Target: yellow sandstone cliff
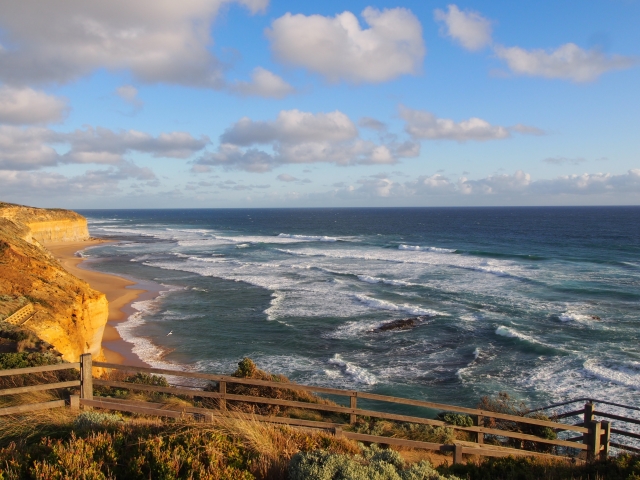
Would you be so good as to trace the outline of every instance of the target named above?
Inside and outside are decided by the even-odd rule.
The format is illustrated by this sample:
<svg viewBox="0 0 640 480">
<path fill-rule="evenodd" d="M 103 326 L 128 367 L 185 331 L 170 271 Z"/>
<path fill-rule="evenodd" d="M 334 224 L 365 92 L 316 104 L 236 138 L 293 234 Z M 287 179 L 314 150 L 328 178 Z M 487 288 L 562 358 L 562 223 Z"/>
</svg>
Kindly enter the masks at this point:
<svg viewBox="0 0 640 480">
<path fill-rule="evenodd" d="M 94 290 L 85 282 L 68 273 L 43 245 L 50 243 L 71 242 L 89 239 L 86 219 L 75 212 L 58 209 L 41 209 L 0 203 L 0 300 L 10 301 L 24 297 L 34 305 L 35 314 L 21 326 L 34 332 L 41 339 L 53 345 L 67 361 L 77 361 L 82 353 L 91 353 L 96 357 L 102 357 L 101 342 L 108 315 L 108 303 L 104 294 Z"/>
</svg>

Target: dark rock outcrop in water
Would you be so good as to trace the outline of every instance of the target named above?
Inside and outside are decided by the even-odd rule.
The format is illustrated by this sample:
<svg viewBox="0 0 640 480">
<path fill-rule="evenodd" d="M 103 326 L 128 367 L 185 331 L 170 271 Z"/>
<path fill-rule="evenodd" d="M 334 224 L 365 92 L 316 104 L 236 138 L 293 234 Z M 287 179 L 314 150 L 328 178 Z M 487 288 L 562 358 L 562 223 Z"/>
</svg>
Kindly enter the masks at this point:
<svg viewBox="0 0 640 480">
<path fill-rule="evenodd" d="M 384 324 L 372 330 L 372 331 L 377 333 L 381 332 L 397 330 L 407 330 L 411 329 L 415 327 L 424 321 L 428 317 L 424 316 L 419 316 L 408 318 L 395 320 Z"/>
</svg>

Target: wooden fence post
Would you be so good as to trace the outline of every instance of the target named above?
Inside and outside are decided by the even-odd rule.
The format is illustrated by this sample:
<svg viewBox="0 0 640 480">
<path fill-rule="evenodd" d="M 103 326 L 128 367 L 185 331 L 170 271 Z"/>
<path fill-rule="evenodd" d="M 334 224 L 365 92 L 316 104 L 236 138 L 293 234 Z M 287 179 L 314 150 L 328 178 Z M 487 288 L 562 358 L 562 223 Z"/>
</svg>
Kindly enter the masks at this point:
<svg viewBox="0 0 640 480">
<path fill-rule="evenodd" d="M 88 353 L 80 356 L 81 387 L 80 398 L 89 400 L 93 400 L 93 388 L 92 365 L 92 357 L 90 353 Z"/>
<path fill-rule="evenodd" d="M 590 424 L 593 420 L 595 407 L 593 403 L 589 402 L 584 405 L 583 422 L 583 426 L 588 429 Z M 582 443 L 589 446 L 590 442 L 589 433 L 584 433 Z M 589 452 L 582 452 L 587 453 L 587 457 Z"/>
<path fill-rule="evenodd" d="M 602 433 L 602 437 L 601 442 L 604 448 L 600 454 L 600 458 L 605 461 L 609 454 L 610 442 L 611 429 L 611 425 L 609 421 L 602 421 L 601 424 Z"/>
<path fill-rule="evenodd" d="M 219 406 L 220 410 L 225 410 L 227 409 L 226 400 L 226 381 L 219 381 L 218 384 L 219 388 L 219 392 L 221 396 L 219 400 Z"/>
<path fill-rule="evenodd" d="M 482 427 L 484 426 L 484 416 L 479 415 L 475 415 L 473 418 L 474 424 L 475 426 Z M 477 432 L 476 437 L 476 443 L 480 444 L 484 444 L 484 435 L 483 433 Z"/>
<path fill-rule="evenodd" d="M 333 431 L 335 438 L 341 438 L 343 437 L 343 433 L 341 428 L 339 426 L 335 426 L 337 427 L 334 427 Z"/>
<path fill-rule="evenodd" d="M 600 453 L 602 431 L 601 426 L 601 422 L 591 421 L 588 425 L 584 425 L 589 429 L 589 440 L 587 452 L 587 456 L 588 460 L 593 460 L 597 459 Z"/>
<path fill-rule="evenodd" d="M 79 401 L 80 397 L 77 395 L 70 395 L 69 400 L 69 405 L 71 410 L 79 410 L 80 405 Z"/>
<path fill-rule="evenodd" d="M 354 392 L 354 394 L 350 396 L 350 408 L 352 409 L 356 409 L 357 407 L 357 392 Z M 355 424 L 356 422 L 357 415 L 351 412 L 350 417 L 350 424 Z"/>
<path fill-rule="evenodd" d="M 455 444 L 454 447 L 454 456 L 453 463 L 456 464 L 462 464 L 463 462 L 463 454 L 462 452 L 463 446 L 459 444 Z"/>
</svg>

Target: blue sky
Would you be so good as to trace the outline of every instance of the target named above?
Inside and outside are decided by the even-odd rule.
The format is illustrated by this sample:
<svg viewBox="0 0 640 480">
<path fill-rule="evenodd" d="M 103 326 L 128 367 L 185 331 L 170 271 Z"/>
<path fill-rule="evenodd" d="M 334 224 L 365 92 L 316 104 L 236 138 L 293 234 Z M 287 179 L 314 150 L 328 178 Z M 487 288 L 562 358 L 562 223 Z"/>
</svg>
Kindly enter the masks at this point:
<svg viewBox="0 0 640 480">
<path fill-rule="evenodd" d="M 50 207 L 89 208 L 375 206 L 574 205 L 640 204 L 640 2 L 635 0 L 484 2 L 287 2 L 271 0 L 155 0 L 91 2 L 80 0 L 0 2 L 0 200 Z"/>
</svg>

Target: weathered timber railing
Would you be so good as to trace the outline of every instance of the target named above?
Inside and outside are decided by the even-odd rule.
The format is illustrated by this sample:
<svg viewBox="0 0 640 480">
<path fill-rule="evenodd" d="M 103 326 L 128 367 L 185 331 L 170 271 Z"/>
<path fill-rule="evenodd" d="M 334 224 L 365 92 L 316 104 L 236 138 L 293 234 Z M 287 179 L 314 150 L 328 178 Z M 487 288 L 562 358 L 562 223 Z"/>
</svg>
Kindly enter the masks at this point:
<svg viewBox="0 0 640 480">
<path fill-rule="evenodd" d="M 73 380 L 64 382 L 46 383 L 20 387 L 0 389 L 0 396 L 4 396 L 51 390 L 81 386 L 81 380 Z M 81 368 L 81 362 L 75 363 L 66 363 L 53 365 L 6 370 L 0 370 L 0 377 L 19 375 L 25 375 L 56 371 Z M 16 414 L 65 406 L 67 402 L 63 399 L 44 402 L 17 405 L 10 407 L 0 408 L 0 416 Z"/>
<path fill-rule="evenodd" d="M 591 407 L 555 415 L 551 421 L 445 404 L 350 390 L 277 382 L 203 373 L 123 365 L 104 362 L 92 362 L 91 354 L 84 354 L 78 363 L 0 371 L 0 376 L 25 374 L 74 368 L 80 368 L 80 380 L 0 390 L 1 396 L 67 387 L 79 387 L 79 395 L 72 395 L 69 402 L 71 408 L 100 408 L 149 415 L 178 418 L 188 416 L 211 421 L 216 416 L 229 416 L 244 417 L 267 422 L 333 430 L 336 435 L 367 442 L 406 446 L 453 453 L 455 462 L 461 462 L 464 455 L 497 456 L 540 456 L 558 458 L 558 454 L 579 453 L 581 458 L 593 459 L 607 457 L 610 446 L 618 446 L 610 441 L 611 434 L 617 432 L 608 421 L 595 421 L 595 416 L 635 422 L 640 425 L 640 420 L 629 419 L 598 411 Z M 411 423 L 445 427 L 472 434 L 473 442 L 456 441 L 455 445 L 449 445 L 362 434 L 342 429 L 356 423 L 359 416 Z M 217 409 L 194 407 L 177 407 L 159 403 L 136 401 L 106 397 L 94 397 L 94 386 L 162 393 L 182 396 L 218 399 Z M 93 378 L 92 367 L 128 372 L 163 375 L 172 378 L 180 377 L 217 383 L 218 391 L 206 391 L 194 386 L 175 385 L 167 387 Z M 228 402 L 282 406 L 347 415 L 348 421 L 318 421 L 272 416 L 250 415 L 228 411 Z M 334 405 L 267 397 L 235 394 L 227 391 L 228 384 L 235 384 L 267 387 L 284 390 L 303 391 L 348 398 L 348 405 Z M 359 400 L 384 403 L 393 406 L 399 405 L 466 414 L 473 419 L 473 426 L 465 427 L 451 424 L 425 416 L 407 415 L 357 406 Z M 499 428 L 489 428 L 490 420 L 502 420 L 514 425 L 533 427 L 547 427 L 564 435 L 574 433 L 575 437 L 550 439 L 536 435 Z M 490 436 L 562 448 L 554 454 L 549 454 L 508 447 L 484 444 L 485 436 Z M 21 413 L 43 408 L 51 408 L 65 405 L 64 400 L 0 409 L 0 415 Z M 579 415 L 584 415 L 583 422 L 576 424 L 558 423 L 558 419 Z M 554 406 L 530 411 L 544 410 Z"/>
<path fill-rule="evenodd" d="M 634 446 L 623 442 L 627 439 L 640 440 L 640 425 L 640 413 L 634 418 L 627 415 L 620 415 L 611 411 L 627 410 L 633 412 L 640 412 L 640 407 L 631 406 L 608 401 L 590 398 L 579 398 L 534 409 L 529 412 L 547 412 L 550 417 L 556 420 L 560 419 L 571 418 L 582 420 L 576 425 L 586 425 L 594 421 L 596 416 L 613 420 L 613 422 L 601 420 L 603 441 L 604 445 L 640 454 L 640 442 L 635 442 Z M 583 404 L 582 408 L 565 411 L 564 409 L 576 403 Z M 588 436 L 585 443 L 594 441 Z M 621 424 L 625 424 L 624 429 L 618 428 Z M 635 433 L 628 430 L 635 427 Z"/>
</svg>

